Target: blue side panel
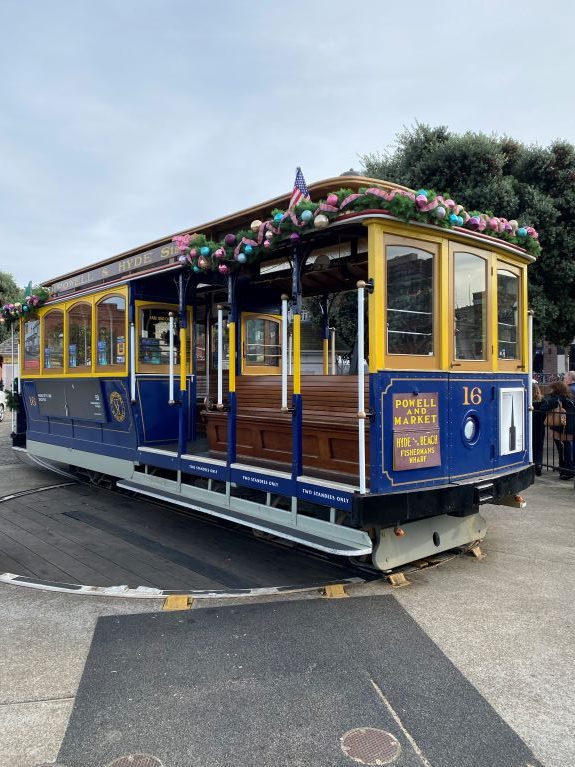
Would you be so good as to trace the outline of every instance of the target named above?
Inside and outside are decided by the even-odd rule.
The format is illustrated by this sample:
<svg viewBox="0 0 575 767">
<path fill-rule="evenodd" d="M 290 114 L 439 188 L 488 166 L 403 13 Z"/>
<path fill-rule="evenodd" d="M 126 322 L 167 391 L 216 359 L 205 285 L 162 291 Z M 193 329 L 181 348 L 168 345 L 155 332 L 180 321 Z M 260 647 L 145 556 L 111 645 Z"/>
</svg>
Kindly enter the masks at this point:
<svg viewBox="0 0 575 767">
<path fill-rule="evenodd" d="M 374 414 L 370 430 L 370 491 L 380 493 L 417 489 L 445 483 L 449 478 L 449 446 L 447 436 L 449 432 L 449 414 L 448 373 L 429 373 L 385 371 L 370 375 L 370 401 Z M 409 460 L 418 456 L 407 456 L 400 468 L 395 443 L 401 432 L 407 441 L 407 449 L 416 450 L 412 445 L 421 438 L 415 429 L 439 432 L 439 444 L 435 451 L 439 451 L 440 459 L 438 465 L 428 466 L 415 462 L 409 465 Z M 393 403 L 398 396 L 405 405 L 401 410 L 404 420 L 414 419 L 413 431 L 400 432 L 399 428 L 407 428 L 404 423 L 397 425 L 398 412 Z M 433 399 L 433 408 L 416 406 L 422 403 L 427 404 Z M 416 423 L 428 419 L 429 423 Z M 409 406 L 412 401 L 414 407 Z"/>
<path fill-rule="evenodd" d="M 496 429 L 495 387 L 494 374 L 466 373 L 468 374 L 450 374 L 450 393 L 449 398 L 450 416 L 450 477 L 453 482 L 472 476 L 492 473 L 495 455 L 494 436 Z M 474 428 L 476 433 L 472 434 Z"/>
<path fill-rule="evenodd" d="M 167 377 L 158 378 L 138 377 L 136 385 L 142 428 L 142 440 L 144 444 L 149 445 L 177 441 L 179 432 L 179 414 L 180 408 L 177 404 L 169 405 L 169 383 Z M 190 401 L 192 388 L 185 390 L 188 398 L 188 419 L 194 410 L 196 404 Z M 179 379 L 176 379 L 174 389 L 174 397 L 177 402 L 180 397 Z M 187 430 L 191 432 L 191 423 L 189 419 Z"/>
</svg>

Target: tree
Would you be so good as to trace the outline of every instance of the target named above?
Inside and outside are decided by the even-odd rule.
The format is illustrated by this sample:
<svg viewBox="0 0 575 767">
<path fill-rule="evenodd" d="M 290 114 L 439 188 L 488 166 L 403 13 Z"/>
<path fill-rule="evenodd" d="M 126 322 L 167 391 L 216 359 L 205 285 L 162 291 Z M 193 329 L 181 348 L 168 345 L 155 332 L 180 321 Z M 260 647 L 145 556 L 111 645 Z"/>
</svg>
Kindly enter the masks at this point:
<svg viewBox="0 0 575 767">
<path fill-rule="evenodd" d="M 17 285 L 11 274 L 0 271 L 0 307 L 7 303 L 13 303 L 22 300 L 23 292 Z M 0 324 L 0 342 L 4 340 L 8 336 L 9 332 L 7 328 L 4 324 Z"/>
<path fill-rule="evenodd" d="M 461 135 L 451 133 L 445 126 L 431 127 L 421 123 L 398 134 L 395 148 L 382 153 L 365 154 L 361 159 L 366 174 L 417 189 L 423 187 L 453 198 L 468 209 L 501 215 L 533 227 L 539 231 L 542 255 L 529 269 L 530 306 L 535 310 L 535 338 L 545 338 L 558 345 L 568 345 L 575 336 L 575 147 L 567 142 L 556 141 L 547 148 L 525 145 L 510 138 L 468 132 Z"/>
</svg>

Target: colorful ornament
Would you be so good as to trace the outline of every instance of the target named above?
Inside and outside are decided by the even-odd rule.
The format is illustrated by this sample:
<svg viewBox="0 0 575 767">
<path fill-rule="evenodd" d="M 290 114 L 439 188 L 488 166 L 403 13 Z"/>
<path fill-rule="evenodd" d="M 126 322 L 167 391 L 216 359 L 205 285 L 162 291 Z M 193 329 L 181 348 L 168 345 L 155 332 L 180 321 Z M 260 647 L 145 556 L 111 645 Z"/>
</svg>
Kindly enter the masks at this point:
<svg viewBox="0 0 575 767">
<path fill-rule="evenodd" d="M 451 215 L 450 213 L 449 219 L 452 225 L 457 225 L 459 217 L 454 213 L 452 213 Z"/>
<path fill-rule="evenodd" d="M 422 194 L 418 194 L 415 198 L 416 205 L 420 208 L 426 205 L 428 201 L 427 196 L 426 196 Z"/>
<path fill-rule="evenodd" d="M 220 263 L 218 266 L 218 271 L 222 274 L 227 274 L 229 271 L 228 265 Z"/>
<path fill-rule="evenodd" d="M 474 229 L 478 229 L 480 224 L 481 220 L 478 216 L 473 216 L 469 218 L 468 224 L 469 226 Z"/>
<path fill-rule="evenodd" d="M 225 251 L 223 248 L 219 248 L 215 250 L 214 255 L 216 258 L 220 259 L 225 257 Z"/>
<path fill-rule="evenodd" d="M 236 242 L 236 235 L 232 233 L 227 233 L 224 238 L 224 241 L 227 246 L 232 247 Z"/>
<path fill-rule="evenodd" d="M 272 240 L 274 236 L 274 233 L 268 230 L 265 234 L 265 239 L 268 240 Z"/>
<path fill-rule="evenodd" d="M 320 214 L 315 217 L 314 221 L 314 225 L 316 229 L 321 229 L 326 228 L 329 224 L 329 219 L 324 214 Z"/>
<path fill-rule="evenodd" d="M 283 218 L 283 213 L 279 213 L 279 212 L 275 214 L 273 219 L 275 224 L 278 225 L 282 222 Z"/>
<path fill-rule="evenodd" d="M 301 212 L 301 219 L 303 223 L 307 224 L 308 223 L 312 220 L 313 216 L 313 212 L 311 210 L 307 209 Z"/>
<path fill-rule="evenodd" d="M 210 254 L 210 249 L 208 246 L 204 246 L 200 248 L 200 252 L 202 256 L 209 256 Z"/>
<path fill-rule="evenodd" d="M 187 262 L 187 258 L 185 255 L 181 255 L 178 257 L 178 261 L 183 264 Z"/>
<path fill-rule="evenodd" d="M 522 238 L 527 236 L 527 229 L 524 227 L 520 227 L 519 229 L 518 227 L 516 234 L 517 236 Z"/>
<path fill-rule="evenodd" d="M 201 269 L 205 269 L 208 265 L 208 263 L 206 259 L 202 256 L 200 256 L 198 260 L 198 265 Z"/>
<path fill-rule="evenodd" d="M 262 223 L 261 220 L 257 220 L 252 221 L 250 225 L 251 230 L 255 232 L 258 231 Z"/>
<path fill-rule="evenodd" d="M 423 196 L 428 197 L 429 192 L 427 190 L 423 189 L 419 189 L 416 193 L 416 196 Z"/>
<path fill-rule="evenodd" d="M 449 199 L 445 201 L 445 204 L 447 208 L 452 209 L 454 208 L 456 204 L 452 199 Z"/>
<path fill-rule="evenodd" d="M 265 240 L 263 244 L 265 249 L 267 249 L 271 248 L 271 241 L 267 240 Z"/>
<path fill-rule="evenodd" d="M 519 226 L 517 221 L 515 220 L 510 220 L 509 223 L 512 229 L 512 231 L 516 230 L 518 227 Z"/>
<path fill-rule="evenodd" d="M 253 247 L 250 245 L 246 245 L 244 249 L 245 254 L 247 255 L 251 255 L 253 252 Z"/>
<path fill-rule="evenodd" d="M 443 219 L 445 217 L 446 213 L 446 209 L 442 206 L 438 206 L 434 211 L 435 216 L 439 219 Z"/>
<path fill-rule="evenodd" d="M 301 239 L 300 235 L 296 232 L 295 232 L 290 235 L 290 240 L 292 243 L 296 243 L 300 241 Z"/>
<path fill-rule="evenodd" d="M 327 196 L 326 201 L 327 204 L 333 206 L 337 206 L 338 204 L 338 196 L 334 193 L 332 193 Z"/>
<path fill-rule="evenodd" d="M 236 259 L 239 263 L 246 263 L 247 259 L 246 255 L 243 253 L 239 253 Z"/>
</svg>

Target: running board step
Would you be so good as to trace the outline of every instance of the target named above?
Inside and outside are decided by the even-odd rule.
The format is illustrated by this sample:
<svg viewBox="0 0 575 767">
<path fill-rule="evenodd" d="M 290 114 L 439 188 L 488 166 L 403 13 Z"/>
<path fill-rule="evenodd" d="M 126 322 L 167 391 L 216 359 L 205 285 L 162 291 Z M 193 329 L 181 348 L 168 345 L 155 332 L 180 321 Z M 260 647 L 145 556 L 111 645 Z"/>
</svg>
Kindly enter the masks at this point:
<svg viewBox="0 0 575 767">
<path fill-rule="evenodd" d="M 481 505 L 485 503 L 489 503 L 490 501 L 494 500 L 494 482 L 487 482 L 489 483 L 484 483 L 475 487 L 477 504 Z"/>
<path fill-rule="evenodd" d="M 121 480 L 116 483 L 118 488 L 140 494 L 223 519 L 301 544 L 310 548 L 336 555 L 354 557 L 373 553 L 370 539 L 364 532 L 300 515 L 296 516 L 297 526 L 276 522 L 233 509 L 214 505 L 205 501 L 195 502 L 176 493 L 142 484 L 131 480 Z M 304 526 L 315 527 L 315 531 L 304 530 Z M 294 519 L 290 512 L 283 512 L 289 519 Z M 322 528 L 320 532 L 316 528 Z"/>
</svg>

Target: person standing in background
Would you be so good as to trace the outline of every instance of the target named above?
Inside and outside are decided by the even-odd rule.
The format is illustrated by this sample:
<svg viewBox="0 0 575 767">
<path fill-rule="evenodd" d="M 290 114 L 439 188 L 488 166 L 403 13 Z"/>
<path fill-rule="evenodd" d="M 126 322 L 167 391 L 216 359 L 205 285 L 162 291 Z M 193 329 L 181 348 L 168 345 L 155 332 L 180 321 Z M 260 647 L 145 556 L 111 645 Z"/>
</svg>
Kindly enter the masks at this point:
<svg viewBox="0 0 575 767">
<path fill-rule="evenodd" d="M 564 383 L 568 386 L 572 393 L 572 395 L 575 399 L 575 371 L 568 371 L 564 377 Z"/>
<path fill-rule="evenodd" d="M 575 434 L 575 401 L 571 389 L 562 381 L 557 381 L 550 384 L 549 393 L 540 404 L 541 411 L 547 413 L 546 422 L 551 431 L 559 459 L 560 479 L 565 480 L 573 479 L 575 473 L 573 467 L 573 442 Z"/>
<path fill-rule="evenodd" d="M 533 379 L 532 386 L 532 429 L 533 451 L 533 461 L 535 465 L 535 472 L 536 476 L 541 476 L 542 470 L 543 454 L 543 450 L 545 434 L 545 413 L 541 409 L 541 404 L 543 400 L 543 396 L 537 383 Z"/>
</svg>

